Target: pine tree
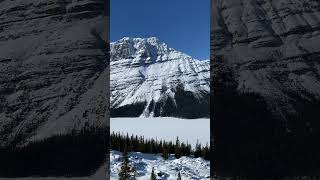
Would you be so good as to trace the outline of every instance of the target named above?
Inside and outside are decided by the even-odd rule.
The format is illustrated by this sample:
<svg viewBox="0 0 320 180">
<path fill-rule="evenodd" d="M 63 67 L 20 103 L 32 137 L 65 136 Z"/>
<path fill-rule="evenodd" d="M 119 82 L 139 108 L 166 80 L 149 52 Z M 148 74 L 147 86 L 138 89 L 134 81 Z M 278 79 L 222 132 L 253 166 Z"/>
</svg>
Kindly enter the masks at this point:
<svg viewBox="0 0 320 180">
<path fill-rule="evenodd" d="M 152 169 L 151 176 L 151 180 L 156 180 L 156 176 L 154 172 L 154 166 Z"/>
<path fill-rule="evenodd" d="M 202 153 L 202 150 L 201 145 L 197 139 L 196 147 L 195 150 L 194 155 L 196 158 L 201 157 Z"/>
<path fill-rule="evenodd" d="M 128 179 L 132 180 L 136 179 L 135 176 L 135 171 L 134 167 L 131 167 L 129 163 L 129 161 L 127 149 L 127 145 L 125 145 L 123 156 L 124 159 L 122 165 L 121 164 L 121 169 L 118 175 L 119 175 L 119 180 L 130 180 Z"/>
<path fill-rule="evenodd" d="M 179 171 L 177 180 L 181 180 L 181 176 L 180 171 Z"/>
<path fill-rule="evenodd" d="M 187 142 L 187 156 L 190 156 L 192 151 L 192 149 L 191 145 Z"/>
<path fill-rule="evenodd" d="M 123 162 L 121 166 L 121 169 L 119 173 L 119 179 L 121 180 L 125 180 L 129 178 L 129 170 L 130 172 L 129 161 L 127 151 L 127 150 L 126 146 L 123 154 Z"/>
<path fill-rule="evenodd" d="M 175 151 L 175 156 L 178 160 L 181 156 L 180 142 L 178 138 L 178 136 L 176 140 Z"/>
<path fill-rule="evenodd" d="M 202 157 L 206 160 L 210 160 L 210 148 L 208 144 L 206 144 L 206 145 L 202 150 Z"/>
<path fill-rule="evenodd" d="M 164 147 L 163 149 L 162 156 L 164 160 L 167 160 L 169 155 L 168 156 L 168 151 L 167 147 Z"/>
</svg>

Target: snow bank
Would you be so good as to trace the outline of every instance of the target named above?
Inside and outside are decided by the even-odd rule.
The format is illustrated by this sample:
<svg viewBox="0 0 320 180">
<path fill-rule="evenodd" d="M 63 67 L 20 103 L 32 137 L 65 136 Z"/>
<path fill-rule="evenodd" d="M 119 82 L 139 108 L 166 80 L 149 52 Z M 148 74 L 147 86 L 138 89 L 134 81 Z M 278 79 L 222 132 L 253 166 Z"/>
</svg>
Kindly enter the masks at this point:
<svg viewBox="0 0 320 180">
<path fill-rule="evenodd" d="M 162 176 L 158 176 L 158 179 L 166 179 L 170 180 L 172 179 L 176 180 L 178 172 L 180 172 L 182 179 L 194 179 L 198 180 L 205 179 L 209 179 L 210 173 L 210 162 L 205 160 L 201 158 L 193 158 L 184 156 L 179 159 L 175 159 L 172 154 L 168 160 L 163 160 L 160 154 L 145 154 L 137 152 L 130 152 L 129 155 L 129 159 L 134 165 L 136 169 L 137 173 L 137 179 L 142 180 L 149 180 L 151 175 L 152 167 L 154 167 L 156 174 L 161 172 Z M 110 178 L 112 180 L 117 180 L 122 161 L 122 154 L 117 151 L 110 151 L 110 173 L 111 171 Z"/>
</svg>

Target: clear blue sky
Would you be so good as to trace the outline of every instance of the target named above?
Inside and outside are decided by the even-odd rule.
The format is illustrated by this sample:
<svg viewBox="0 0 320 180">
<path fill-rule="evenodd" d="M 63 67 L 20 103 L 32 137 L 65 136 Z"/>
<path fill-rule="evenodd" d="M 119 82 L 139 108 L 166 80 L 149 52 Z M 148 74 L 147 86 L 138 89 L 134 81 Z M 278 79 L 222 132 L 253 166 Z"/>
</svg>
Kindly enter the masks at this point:
<svg viewBox="0 0 320 180">
<path fill-rule="evenodd" d="M 120 39 L 123 37 L 140 37 L 144 38 L 153 36 L 168 44 L 168 46 L 188 54 L 197 59 L 209 59 L 210 49 L 210 0 L 111 0 L 110 3 L 110 33 L 111 41 L 115 41 Z"/>
</svg>

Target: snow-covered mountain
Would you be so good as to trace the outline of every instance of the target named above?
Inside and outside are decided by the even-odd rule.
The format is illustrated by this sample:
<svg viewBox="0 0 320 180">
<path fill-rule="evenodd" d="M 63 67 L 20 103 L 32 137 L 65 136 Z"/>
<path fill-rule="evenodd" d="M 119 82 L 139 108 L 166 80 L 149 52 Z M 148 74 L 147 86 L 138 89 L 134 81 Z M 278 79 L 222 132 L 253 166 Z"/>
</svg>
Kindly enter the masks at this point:
<svg viewBox="0 0 320 180">
<path fill-rule="evenodd" d="M 111 116 L 116 117 L 122 116 L 126 117 L 140 116 L 147 117 L 152 116 L 156 117 L 161 116 L 172 116 L 189 118 L 206 117 L 209 115 L 209 68 L 209 60 L 197 60 L 188 55 L 171 48 L 166 44 L 154 37 L 148 38 L 130 38 L 126 37 L 111 43 L 111 73 L 110 77 L 111 95 Z"/>
</svg>

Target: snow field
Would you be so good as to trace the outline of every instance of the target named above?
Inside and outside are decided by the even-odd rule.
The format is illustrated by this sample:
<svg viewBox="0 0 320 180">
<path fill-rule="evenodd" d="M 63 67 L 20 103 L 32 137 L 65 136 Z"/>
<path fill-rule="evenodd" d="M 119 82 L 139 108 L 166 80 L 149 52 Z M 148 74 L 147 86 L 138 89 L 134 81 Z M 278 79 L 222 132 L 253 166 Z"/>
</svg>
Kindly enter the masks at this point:
<svg viewBox="0 0 320 180">
<path fill-rule="evenodd" d="M 129 160 L 131 164 L 135 167 L 137 174 L 137 179 L 142 180 L 149 180 L 151 175 L 152 167 L 154 167 L 155 174 L 157 175 L 157 179 L 176 180 L 179 170 L 181 175 L 182 179 L 194 179 L 196 180 L 209 179 L 210 173 L 210 162 L 205 160 L 201 158 L 197 158 L 187 157 L 184 156 L 179 159 L 175 159 L 174 155 L 170 155 L 169 160 L 163 160 L 160 154 L 147 154 L 136 152 L 129 152 Z M 110 180 L 117 180 L 123 158 L 122 157 L 122 153 L 117 151 L 110 151 Z M 160 175 L 157 173 L 161 173 Z"/>
</svg>

